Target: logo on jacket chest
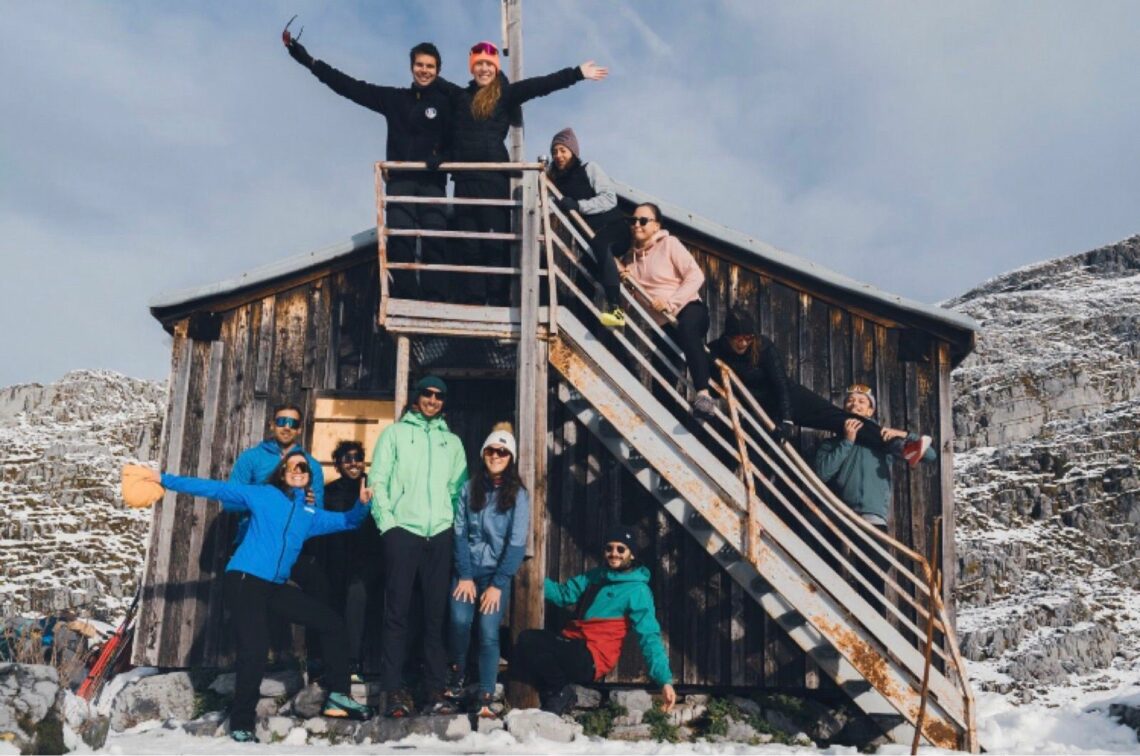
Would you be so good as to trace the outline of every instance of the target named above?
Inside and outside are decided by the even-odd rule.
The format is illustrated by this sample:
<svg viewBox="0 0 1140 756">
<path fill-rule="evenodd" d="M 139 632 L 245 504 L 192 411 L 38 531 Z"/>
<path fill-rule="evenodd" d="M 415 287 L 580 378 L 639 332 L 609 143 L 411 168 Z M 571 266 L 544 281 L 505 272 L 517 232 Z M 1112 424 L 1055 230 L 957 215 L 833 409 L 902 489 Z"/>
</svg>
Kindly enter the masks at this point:
<svg viewBox="0 0 1140 756">
<path fill-rule="evenodd" d="M 424 110 L 424 114 L 426 118 L 431 119 L 435 119 L 439 113 L 435 107 L 429 107 Z"/>
</svg>

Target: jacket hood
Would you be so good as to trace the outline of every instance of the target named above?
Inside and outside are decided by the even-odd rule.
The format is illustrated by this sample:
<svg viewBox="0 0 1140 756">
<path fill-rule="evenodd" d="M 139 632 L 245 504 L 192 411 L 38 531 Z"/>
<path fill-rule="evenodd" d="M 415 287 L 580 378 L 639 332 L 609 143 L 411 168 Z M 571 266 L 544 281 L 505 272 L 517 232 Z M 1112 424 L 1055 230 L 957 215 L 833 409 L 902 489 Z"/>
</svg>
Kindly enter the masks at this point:
<svg viewBox="0 0 1140 756">
<path fill-rule="evenodd" d="M 647 567 L 643 565 L 638 565 L 628 570 L 615 570 L 605 569 L 604 574 L 607 581 L 613 583 L 649 583 L 651 576 Z"/>
<path fill-rule="evenodd" d="M 637 258 L 646 257 L 650 253 L 665 239 L 670 236 L 669 232 L 664 229 L 659 229 L 652 237 L 649 244 L 642 250 L 638 250 L 631 246 L 631 250 Z"/>
</svg>

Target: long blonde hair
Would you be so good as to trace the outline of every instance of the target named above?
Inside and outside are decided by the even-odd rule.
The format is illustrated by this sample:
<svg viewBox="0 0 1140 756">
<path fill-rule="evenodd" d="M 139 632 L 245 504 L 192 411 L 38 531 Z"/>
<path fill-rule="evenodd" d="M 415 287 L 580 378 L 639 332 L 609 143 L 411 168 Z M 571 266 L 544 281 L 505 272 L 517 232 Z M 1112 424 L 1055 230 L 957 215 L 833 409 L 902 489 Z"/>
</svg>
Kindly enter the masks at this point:
<svg viewBox="0 0 1140 756">
<path fill-rule="evenodd" d="M 472 99 L 471 106 L 471 111 L 476 120 L 485 120 L 491 117 L 500 99 L 502 91 L 501 78 L 497 74 L 489 83 L 478 90 Z"/>
</svg>

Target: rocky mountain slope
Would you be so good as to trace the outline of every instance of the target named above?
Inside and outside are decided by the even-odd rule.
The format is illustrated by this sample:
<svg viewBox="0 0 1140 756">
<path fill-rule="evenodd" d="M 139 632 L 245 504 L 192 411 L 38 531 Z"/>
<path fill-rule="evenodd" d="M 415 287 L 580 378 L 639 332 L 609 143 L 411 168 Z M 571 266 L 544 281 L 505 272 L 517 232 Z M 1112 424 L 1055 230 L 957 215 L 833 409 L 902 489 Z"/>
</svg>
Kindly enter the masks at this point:
<svg viewBox="0 0 1140 756">
<path fill-rule="evenodd" d="M 135 591 L 144 554 L 150 512 L 126 510 L 118 498 L 119 469 L 125 461 L 156 459 L 166 399 L 166 384 L 128 378 L 111 372 L 78 370 L 49 385 L 29 384 L 0 389 L 0 562 L 0 618 L 20 614 L 46 614 L 68 607 L 85 609 L 98 619 L 115 620 Z"/>
<path fill-rule="evenodd" d="M 1131 669 L 1140 645 L 1140 445 L 1140 235 L 1101 249 L 1026 267 L 1001 276 L 944 305 L 973 316 L 983 327 L 976 350 L 955 372 L 956 481 L 960 632 L 964 652 L 983 673 L 980 685 L 1031 699 L 1050 684 L 1067 683 L 1095 687 Z"/>
</svg>

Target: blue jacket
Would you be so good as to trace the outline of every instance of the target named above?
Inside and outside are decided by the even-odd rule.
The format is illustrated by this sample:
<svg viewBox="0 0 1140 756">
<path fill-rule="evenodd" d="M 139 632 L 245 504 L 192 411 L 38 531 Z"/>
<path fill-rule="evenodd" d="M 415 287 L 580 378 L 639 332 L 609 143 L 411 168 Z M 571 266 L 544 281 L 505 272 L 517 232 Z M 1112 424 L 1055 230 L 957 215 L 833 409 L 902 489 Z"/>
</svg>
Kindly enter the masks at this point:
<svg viewBox="0 0 1140 756">
<path fill-rule="evenodd" d="M 454 524 L 454 561 L 458 578 L 463 579 L 493 575 L 491 584 L 501 589 L 509 583 L 524 559 L 530 520 L 530 504 L 528 492 L 521 487 L 518 492 L 514 507 L 501 513 L 497 505 L 500 488 L 495 488 L 488 492 L 484 507 L 478 512 L 472 511 L 469 505 L 471 486 L 481 483 L 468 480 L 461 489 Z"/>
<path fill-rule="evenodd" d="M 235 462 L 228 482 L 249 485 L 266 484 L 286 453 L 296 450 L 304 451 L 297 443 L 289 449 L 283 451 L 276 440 L 269 439 L 242 452 Z M 314 506 L 324 509 L 324 483 L 322 466 L 312 456 L 304 452 L 311 469 L 311 489 L 314 496 Z M 238 544 L 242 542 L 249 527 L 248 518 L 243 516 L 238 526 L 233 543 Z"/>
<path fill-rule="evenodd" d="M 368 506 L 359 503 L 349 512 L 330 512 L 307 505 L 303 489 L 293 489 L 291 497 L 271 485 L 249 485 L 162 474 L 162 487 L 178 492 L 220 501 L 226 511 L 249 513 L 250 526 L 247 534 L 226 566 L 226 571 L 240 571 L 274 583 L 285 583 L 306 539 L 315 536 L 356 529 L 368 513 Z"/>
</svg>

